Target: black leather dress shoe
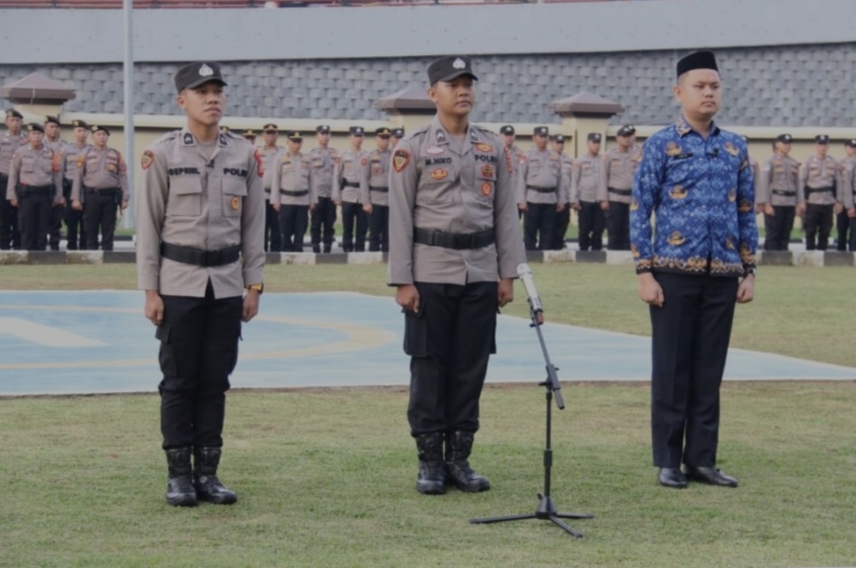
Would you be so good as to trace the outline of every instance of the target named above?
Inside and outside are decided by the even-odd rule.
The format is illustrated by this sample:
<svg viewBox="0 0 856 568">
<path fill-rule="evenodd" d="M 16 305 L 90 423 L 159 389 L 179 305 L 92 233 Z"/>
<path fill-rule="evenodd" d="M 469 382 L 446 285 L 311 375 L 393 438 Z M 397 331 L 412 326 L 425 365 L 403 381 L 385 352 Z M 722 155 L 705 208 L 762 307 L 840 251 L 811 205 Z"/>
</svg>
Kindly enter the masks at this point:
<svg viewBox="0 0 856 568">
<path fill-rule="evenodd" d="M 702 467 L 686 466 L 686 478 L 690 480 L 718 486 L 729 487 L 738 487 L 738 482 L 735 478 L 725 474 L 713 467 Z"/>
<path fill-rule="evenodd" d="M 659 483 L 665 487 L 681 489 L 686 488 L 688 484 L 687 479 L 679 468 L 660 468 L 659 473 Z"/>
</svg>

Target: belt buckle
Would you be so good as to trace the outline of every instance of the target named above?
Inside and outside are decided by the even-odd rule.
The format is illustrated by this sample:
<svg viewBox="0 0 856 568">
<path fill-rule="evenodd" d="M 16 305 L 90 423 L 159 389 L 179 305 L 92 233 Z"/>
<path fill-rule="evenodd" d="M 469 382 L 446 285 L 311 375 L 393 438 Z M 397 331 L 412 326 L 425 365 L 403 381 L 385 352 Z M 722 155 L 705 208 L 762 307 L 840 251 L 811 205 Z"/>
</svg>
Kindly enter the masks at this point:
<svg viewBox="0 0 856 568">
<path fill-rule="evenodd" d="M 205 259 L 206 267 L 210 267 L 219 265 L 221 254 L 221 250 L 216 250 L 212 251 L 206 251 Z"/>
<path fill-rule="evenodd" d="M 470 240 L 470 235 L 465 233 L 455 233 L 454 238 L 455 248 L 460 250 L 461 249 L 469 248 L 468 244 Z"/>
</svg>

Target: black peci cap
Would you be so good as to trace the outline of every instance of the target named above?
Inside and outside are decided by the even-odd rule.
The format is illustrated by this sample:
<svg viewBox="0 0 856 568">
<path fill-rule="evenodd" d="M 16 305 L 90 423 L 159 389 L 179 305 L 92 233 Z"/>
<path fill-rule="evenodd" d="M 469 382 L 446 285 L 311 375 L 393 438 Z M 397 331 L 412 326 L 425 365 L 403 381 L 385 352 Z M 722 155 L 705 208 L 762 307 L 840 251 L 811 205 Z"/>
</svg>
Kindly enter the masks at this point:
<svg viewBox="0 0 856 568">
<path fill-rule="evenodd" d="M 331 129 L 329 125 L 320 125 L 316 127 L 316 133 L 323 134 L 329 134 L 331 133 Z"/>
<path fill-rule="evenodd" d="M 463 75 L 469 75 L 473 80 L 478 80 L 472 71 L 471 58 L 464 56 L 447 56 L 434 60 L 428 67 L 427 72 L 430 84 L 433 85 L 440 81 L 450 81 Z"/>
<path fill-rule="evenodd" d="M 697 51 L 686 56 L 677 62 L 677 76 L 679 77 L 685 73 L 697 69 L 709 69 L 719 72 L 715 56 L 712 51 Z"/>
<path fill-rule="evenodd" d="M 180 68 L 176 73 L 174 79 L 177 91 L 180 92 L 184 89 L 192 89 L 200 86 L 208 82 L 216 82 L 224 86 L 228 85 L 222 78 L 220 64 L 216 62 L 210 61 L 208 62 L 197 62 L 186 65 Z"/>
<path fill-rule="evenodd" d="M 28 132 L 38 131 L 39 132 L 44 133 L 44 128 L 41 124 L 35 123 L 29 123 L 26 128 Z"/>
<path fill-rule="evenodd" d="M 602 135 L 599 133 L 589 133 L 587 136 L 587 140 L 591 142 L 595 142 L 600 143 L 602 140 Z"/>
<path fill-rule="evenodd" d="M 513 126 L 511 125 L 505 125 L 500 128 L 500 134 L 505 135 L 515 135 L 515 130 Z"/>
</svg>

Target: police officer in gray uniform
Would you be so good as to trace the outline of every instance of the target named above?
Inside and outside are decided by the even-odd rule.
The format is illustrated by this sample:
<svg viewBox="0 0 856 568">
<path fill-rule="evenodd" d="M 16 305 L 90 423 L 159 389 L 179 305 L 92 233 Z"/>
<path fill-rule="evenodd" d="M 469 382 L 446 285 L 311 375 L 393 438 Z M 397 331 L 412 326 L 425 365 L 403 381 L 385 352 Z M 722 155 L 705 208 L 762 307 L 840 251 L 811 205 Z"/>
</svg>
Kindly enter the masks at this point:
<svg viewBox="0 0 856 568">
<path fill-rule="evenodd" d="M 565 203 L 569 200 L 568 189 L 562 185 L 562 164 L 559 155 L 547 148 L 549 132 L 545 125 L 534 128 L 533 135 L 534 147 L 525 154 L 517 171 L 517 202 L 525 204 L 524 231 L 524 241 L 526 250 L 551 250 L 553 245 L 557 213 L 564 211 Z"/>
<path fill-rule="evenodd" d="M 155 335 L 161 342 L 159 358 L 163 379 L 159 386 L 161 397 L 161 429 L 168 466 L 167 503 L 176 506 L 194 506 L 200 499 L 219 504 L 235 503 L 237 495 L 223 486 L 217 476 L 221 453 L 226 391 L 237 360 L 242 321 L 248 322 L 258 313 L 259 297 L 263 290 L 265 199 L 260 158 L 246 139 L 231 133 L 221 133 L 218 128 L 226 102 L 219 63 L 199 62 L 181 67 L 175 76 L 179 105 L 187 116 L 187 126 L 158 138 L 143 154 L 137 192 L 137 251 L 138 287 L 146 292 L 145 315 L 157 328 Z"/>
<path fill-rule="evenodd" d="M 364 136 L 364 128 L 359 126 L 353 126 L 349 129 L 351 146 L 349 150 L 342 152 L 334 176 L 333 201 L 342 208 L 343 226 L 343 232 L 342 245 L 345 252 L 365 252 L 365 243 L 368 225 L 368 218 L 360 201 L 360 186 L 363 168 L 367 167 L 368 163 L 367 154 L 361 148 Z"/>
<path fill-rule="evenodd" d="M 17 149 L 28 144 L 27 135 L 21 132 L 23 117 L 17 110 L 11 109 L 5 112 L 5 124 L 7 128 L 7 132 L 0 136 L 0 189 L 4 194 L 0 202 L 0 250 L 21 249 L 21 236 L 18 224 L 18 209 L 5 196 L 10 170 L 12 158 Z"/>
<path fill-rule="evenodd" d="M 764 163 L 758 179 L 756 201 L 765 215 L 765 233 L 764 250 L 770 251 L 787 251 L 794 222 L 796 207 L 798 202 L 799 162 L 789 156 L 792 145 L 792 136 L 788 134 L 780 134 L 773 142 L 774 155 Z"/>
<path fill-rule="evenodd" d="M 282 250 L 288 252 L 303 252 L 303 238 L 307 227 L 309 210 L 314 209 L 317 197 L 310 189 L 312 185 L 312 171 L 308 157 L 300 152 L 303 140 L 302 134 L 298 131 L 292 131 L 287 134 L 288 146 L 287 151 L 281 154 L 274 168 L 270 200 L 272 206 L 279 214 L 282 239 Z"/>
<path fill-rule="evenodd" d="M 600 150 L 602 137 L 600 133 L 588 133 L 587 138 L 587 152 L 575 160 L 572 170 L 571 183 L 571 199 L 572 207 L 578 211 L 579 225 L 579 251 L 597 251 L 602 250 L 604 225 L 604 213 L 598 201 L 598 193 L 601 176 L 602 160 L 599 154 Z"/>
<path fill-rule="evenodd" d="M 468 461 L 479 424 L 479 400 L 490 354 L 494 352 L 497 309 L 512 301 L 516 267 L 526 260 L 514 203 L 515 199 L 511 169 L 500 137 L 469 122 L 469 114 L 475 102 L 474 75 L 469 57 L 457 56 L 439 58 L 428 66 L 429 96 L 438 109 L 433 121 L 402 140 L 393 153 L 390 180 L 390 242 L 388 284 L 397 287 L 396 300 L 405 312 L 405 352 L 411 356 L 411 381 L 408 419 L 412 436 L 416 439 L 419 462 L 417 492 L 429 494 L 443 494 L 447 483 L 469 493 L 489 489 L 489 481 L 472 470 Z"/>
<path fill-rule="evenodd" d="M 316 138 L 319 146 L 311 150 L 308 154 L 312 171 L 312 175 L 310 181 L 312 190 L 316 196 L 317 202 L 311 216 L 311 241 L 314 253 L 322 253 L 321 245 L 323 241 L 323 253 L 330 253 L 335 235 L 336 205 L 333 201 L 334 172 L 339 155 L 337 150 L 329 146 L 331 130 L 329 125 L 319 125 L 316 129 Z"/>
<path fill-rule="evenodd" d="M 67 234 L 67 250 L 84 250 L 86 246 L 86 234 L 83 221 L 82 211 L 75 210 L 71 205 L 73 201 L 71 197 L 73 185 L 77 170 L 77 162 L 79 155 L 88 150 L 90 146 L 87 142 L 90 133 L 88 124 L 81 120 L 73 120 L 72 124 L 74 137 L 74 142 L 65 144 L 62 151 L 63 191 L 63 196 L 66 203 L 64 220 L 66 224 Z"/>
<path fill-rule="evenodd" d="M 61 124 L 59 118 L 55 116 L 46 116 L 44 126 L 45 130 L 44 145 L 53 150 L 61 156 L 67 143 L 60 138 L 60 132 Z M 66 200 L 63 195 L 63 199 L 56 203 L 51 210 L 51 214 L 49 244 L 51 250 L 58 251 L 60 245 L 62 221 L 65 216 Z"/>
<path fill-rule="evenodd" d="M 837 236 L 837 251 L 846 251 L 849 243 L 851 252 L 856 250 L 852 244 L 854 240 L 851 224 L 851 219 L 848 204 L 852 198 L 852 193 L 853 171 L 856 166 L 856 139 L 845 140 L 844 144 L 846 157 L 839 162 L 841 169 L 841 180 L 842 186 L 839 190 L 839 200 L 843 205 L 836 218 Z"/>
<path fill-rule="evenodd" d="M 389 222 L 389 168 L 391 153 L 389 148 L 391 133 L 390 128 L 382 127 L 376 130 L 376 149 L 369 153 L 367 166 L 363 169 L 360 189 L 361 193 L 360 201 L 364 204 L 364 210 L 369 216 L 369 251 L 375 252 L 379 251 L 388 252 L 389 248 L 388 226 Z"/>
<path fill-rule="evenodd" d="M 6 190 L 6 198 L 19 212 L 19 224 L 22 235 L 22 246 L 25 251 L 44 251 L 47 245 L 47 235 L 50 228 L 52 206 L 61 202 L 62 198 L 60 155 L 54 150 L 43 145 L 44 129 L 40 124 L 32 123 L 27 126 L 29 145 L 18 148 L 13 155 Z"/>
<path fill-rule="evenodd" d="M 555 250 L 563 250 L 565 243 L 565 238 L 570 222 L 570 218 L 571 206 L 570 199 L 571 177 L 573 165 L 573 159 L 564 153 L 566 138 L 571 138 L 561 134 L 557 134 L 551 138 L 552 146 L 553 151 L 559 155 L 561 161 L 562 181 L 562 187 L 566 188 L 565 194 L 567 199 L 561 211 L 557 212 L 553 243 L 552 248 Z"/>
<path fill-rule="evenodd" d="M 608 151 L 603 159 L 598 196 L 603 210 L 607 212 L 608 246 L 610 250 L 630 250 L 629 216 L 634 175 L 640 159 L 641 148 L 635 145 L 635 126 L 623 125 L 616 135 L 617 147 Z"/>
<path fill-rule="evenodd" d="M 263 161 L 264 176 L 263 180 L 266 197 L 265 249 L 274 252 L 282 252 L 282 238 L 279 215 L 270 202 L 273 173 L 278 167 L 278 156 L 286 150 L 277 144 L 279 134 L 277 125 L 273 123 L 263 125 L 263 139 L 265 143 L 255 148 Z"/>
<path fill-rule="evenodd" d="M 391 132 L 392 136 L 390 145 L 392 150 L 395 148 L 400 140 L 405 136 L 405 132 L 404 128 L 394 128 Z"/>
<path fill-rule="evenodd" d="M 840 167 L 837 161 L 827 154 L 829 141 L 828 135 L 822 134 L 815 137 L 815 154 L 805 159 L 800 170 L 799 186 L 803 190 L 798 192 L 798 214 L 804 215 L 804 225 L 806 237 L 806 250 L 826 250 L 833 221 L 833 214 L 839 212 L 842 206 L 838 197 L 838 189 L 842 184 L 840 180 Z"/>
</svg>

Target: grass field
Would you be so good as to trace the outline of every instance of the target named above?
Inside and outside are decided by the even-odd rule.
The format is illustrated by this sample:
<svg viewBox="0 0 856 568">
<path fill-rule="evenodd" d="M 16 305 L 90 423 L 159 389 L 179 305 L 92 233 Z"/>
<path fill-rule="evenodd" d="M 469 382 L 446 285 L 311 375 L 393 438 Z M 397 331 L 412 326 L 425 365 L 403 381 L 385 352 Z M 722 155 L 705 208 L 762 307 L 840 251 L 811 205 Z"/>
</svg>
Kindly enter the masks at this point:
<svg viewBox="0 0 856 568">
<path fill-rule="evenodd" d="M 416 457 L 405 419 L 407 392 L 401 388 L 325 389 L 286 392 L 238 391 L 229 396 L 222 478 L 240 494 L 237 506 L 175 510 L 164 505 L 165 467 L 158 429 L 158 399 L 151 395 L 0 399 L 0 566 L 19 567 L 271 567 L 459 567 L 779 567 L 856 565 L 856 384 L 852 383 L 730 383 L 724 387 L 719 466 L 741 479 L 736 491 L 693 485 L 685 492 L 659 488 L 650 461 L 648 389 L 644 384 L 568 384 L 562 389 L 569 407 L 555 415 L 553 495 L 561 510 L 594 513 L 597 519 L 570 523 L 587 536 L 575 541 L 547 522 L 529 521 L 506 525 L 476 526 L 465 522 L 472 517 L 533 511 L 542 486 L 543 392 L 532 386 L 494 386 L 486 389 L 473 464 L 493 481 L 493 490 L 477 495 L 419 496 L 414 490 Z M 855 366 L 856 298 L 853 269 L 763 268 L 757 282 L 757 302 L 738 309 L 732 345 Z M 536 279 L 550 320 L 647 335 L 647 309 L 635 298 L 635 278 L 628 267 L 558 264 L 533 266 Z M 135 286 L 133 266 L 3 266 L 1 289 L 129 289 Z M 270 291 L 350 290 L 372 294 L 392 294 L 384 284 L 385 266 L 268 266 L 265 278 Z M 508 313 L 525 316 L 527 307 L 520 288 Z"/>
</svg>

